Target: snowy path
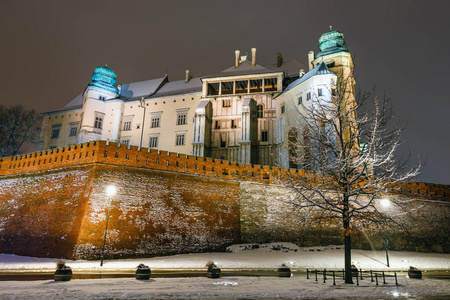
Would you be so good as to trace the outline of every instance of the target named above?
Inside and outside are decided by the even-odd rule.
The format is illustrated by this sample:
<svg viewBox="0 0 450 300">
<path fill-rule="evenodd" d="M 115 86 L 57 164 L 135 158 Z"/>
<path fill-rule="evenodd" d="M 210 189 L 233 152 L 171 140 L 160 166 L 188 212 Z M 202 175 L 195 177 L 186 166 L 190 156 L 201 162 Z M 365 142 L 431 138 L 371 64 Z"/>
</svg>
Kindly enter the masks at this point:
<svg viewBox="0 0 450 300">
<path fill-rule="evenodd" d="M 100 270 L 135 269 L 139 263 L 143 263 L 154 269 L 204 269 L 207 262 L 211 260 L 215 262 L 222 268 L 255 268 L 259 269 L 270 268 L 276 268 L 284 262 L 293 269 L 319 268 L 343 268 L 344 262 L 344 249 L 335 249 L 336 246 L 301 248 L 289 243 L 271 243 L 268 248 L 261 244 L 258 249 L 253 250 L 239 251 L 232 253 L 206 253 L 175 255 L 171 256 L 137 259 L 106 260 L 101 269 L 99 261 L 73 261 L 67 260 L 66 264 L 76 270 Z M 352 250 L 352 260 L 356 267 L 364 269 L 391 270 L 406 270 L 411 266 L 424 270 L 445 269 L 450 270 L 450 254 L 425 253 L 413 252 L 389 251 L 390 268 L 386 268 L 386 255 L 384 251 Z M 0 270 L 55 269 L 57 259 L 34 258 L 0 254 Z M 271 250 L 273 245 L 284 245 L 281 251 Z"/>
<path fill-rule="evenodd" d="M 218 279 L 209 279 L 204 277 L 190 278 L 158 278 L 147 281 L 140 281 L 130 278 L 72 280 L 68 282 L 40 281 L 22 282 L 16 281 L 0 282 L 0 299 L 135 299 L 226 299 L 303 298 L 371 298 L 378 299 L 426 296 L 426 300 L 432 295 L 450 296 L 450 286 L 447 281 L 429 279 L 419 280 L 408 279 L 404 276 L 399 278 L 400 287 L 390 284 L 377 286 L 369 280 L 363 280 L 359 286 L 353 285 L 345 285 L 342 281 L 333 286 L 331 281 L 324 283 L 306 279 L 304 275 L 289 278 L 267 277 L 226 277 Z"/>
</svg>

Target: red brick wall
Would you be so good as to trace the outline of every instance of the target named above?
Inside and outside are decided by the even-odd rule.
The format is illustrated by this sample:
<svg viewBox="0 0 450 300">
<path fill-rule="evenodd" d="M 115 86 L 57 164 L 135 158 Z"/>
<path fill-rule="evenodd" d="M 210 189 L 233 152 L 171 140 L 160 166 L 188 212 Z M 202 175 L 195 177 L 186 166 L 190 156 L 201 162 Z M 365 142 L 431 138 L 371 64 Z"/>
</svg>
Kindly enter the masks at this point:
<svg viewBox="0 0 450 300">
<path fill-rule="evenodd" d="M 77 242 L 81 221 L 83 217 L 92 184 L 92 178 L 94 167 L 81 167 L 68 170 L 61 170 L 57 172 L 46 172 L 38 174 L 29 175 L 13 176 L 0 180 L 0 239 L 0 253 L 13 253 L 19 255 L 23 255 L 43 257 L 73 257 L 74 246 Z"/>
<path fill-rule="evenodd" d="M 126 166 L 190 174 L 237 181 L 246 181 L 273 184 L 278 184 L 286 179 L 286 172 L 300 176 L 305 176 L 305 172 L 301 170 L 289 169 L 289 170 L 266 166 L 254 165 L 244 165 L 216 159 L 206 158 L 136 147 L 98 141 L 19 156 L 0 159 L 0 176 L 26 173 L 57 168 L 95 163 L 104 163 L 113 165 Z M 408 197 L 450 201 L 450 186 L 446 185 L 418 182 L 405 183 L 391 192 L 395 194 L 401 194 Z"/>
<path fill-rule="evenodd" d="M 217 179 L 126 167 L 96 164 L 82 167 L 72 167 L 38 173 L 7 177 L 0 180 L 0 188 L 6 192 L 0 194 L 0 252 L 42 257 L 62 257 L 84 259 L 99 259 L 103 243 L 107 206 L 106 186 L 112 184 L 116 185 L 117 193 L 112 199 L 105 257 L 134 257 L 192 252 L 224 250 L 227 245 L 240 242 L 239 206 L 238 197 L 240 184 Z"/>
</svg>

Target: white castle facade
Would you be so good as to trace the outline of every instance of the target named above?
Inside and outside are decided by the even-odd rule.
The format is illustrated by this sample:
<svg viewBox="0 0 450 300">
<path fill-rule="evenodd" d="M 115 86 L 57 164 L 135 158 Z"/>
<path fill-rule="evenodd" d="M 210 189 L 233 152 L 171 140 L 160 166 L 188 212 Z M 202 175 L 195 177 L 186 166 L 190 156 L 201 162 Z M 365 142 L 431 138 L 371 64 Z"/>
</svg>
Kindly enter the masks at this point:
<svg viewBox="0 0 450 300">
<path fill-rule="evenodd" d="M 353 62 L 341 32 L 331 30 L 319 38 L 319 53 L 309 52 L 307 66 L 294 59 L 285 61 L 279 53 L 276 64 L 265 66 L 256 63 L 256 49 L 252 48 L 251 55 L 240 56 L 240 51 L 235 51 L 235 65 L 215 75 L 195 78 L 186 70 L 185 80 L 169 82 L 168 76 L 145 81 L 116 85 L 116 73 L 105 66 L 96 68 L 90 82 L 83 93 L 59 110 L 44 113 L 44 121 L 41 136 L 43 151 L 91 141 L 102 140 L 141 147 L 147 147 L 203 157 L 209 157 L 247 164 L 289 166 L 288 143 L 288 134 L 290 126 L 301 124 L 303 111 L 312 97 L 331 97 L 339 76 L 352 76 Z"/>
</svg>

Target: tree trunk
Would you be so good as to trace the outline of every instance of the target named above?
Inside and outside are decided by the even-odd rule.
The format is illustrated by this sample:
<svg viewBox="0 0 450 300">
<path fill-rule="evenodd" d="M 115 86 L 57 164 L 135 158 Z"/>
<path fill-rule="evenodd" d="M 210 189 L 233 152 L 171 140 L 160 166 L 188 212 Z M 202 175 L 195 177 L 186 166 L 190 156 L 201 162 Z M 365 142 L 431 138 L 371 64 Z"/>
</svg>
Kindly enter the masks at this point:
<svg viewBox="0 0 450 300">
<path fill-rule="evenodd" d="M 344 243 L 345 249 L 345 283 L 352 284 L 353 284 L 352 278 L 351 261 L 351 237 L 350 233 L 346 233 L 344 239 L 345 239 Z"/>
<path fill-rule="evenodd" d="M 348 202 L 348 198 L 345 194 L 344 199 L 343 221 L 344 233 L 344 238 L 345 264 L 344 262 L 345 270 L 345 283 L 349 284 L 353 284 L 352 278 L 351 261 L 351 234 L 349 228 L 350 228 L 349 209 Z"/>
</svg>

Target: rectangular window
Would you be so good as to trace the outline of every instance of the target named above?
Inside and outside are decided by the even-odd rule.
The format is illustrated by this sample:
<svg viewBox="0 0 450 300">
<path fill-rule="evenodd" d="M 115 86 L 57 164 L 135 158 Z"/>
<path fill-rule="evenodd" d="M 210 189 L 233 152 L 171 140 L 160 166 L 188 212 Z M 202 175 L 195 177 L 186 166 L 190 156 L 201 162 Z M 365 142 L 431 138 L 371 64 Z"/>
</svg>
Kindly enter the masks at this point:
<svg viewBox="0 0 450 300">
<path fill-rule="evenodd" d="M 53 139 L 57 139 L 59 136 L 60 128 L 62 127 L 58 126 L 53 126 L 52 131 L 52 132 L 51 138 Z"/>
<path fill-rule="evenodd" d="M 151 124 L 151 128 L 155 128 L 160 127 L 160 118 L 159 116 L 157 117 L 152 117 Z"/>
<path fill-rule="evenodd" d="M 301 95 L 298 99 L 298 105 L 302 104 L 302 97 Z"/>
<path fill-rule="evenodd" d="M 187 114 L 185 113 L 178 113 L 177 121 L 177 125 L 183 125 L 187 124 Z"/>
<path fill-rule="evenodd" d="M 157 148 L 158 146 L 158 137 L 156 136 L 152 137 L 150 137 L 150 148 Z"/>
<path fill-rule="evenodd" d="M 307 100 L 310 100 L 311 98 L 311 92 L 308 92 L 307 95 Z"/>
<path fill-rule="evenodd" d="M 281 108 L 281 113 L 285 113 L 285 105 L 282 105 Z"/>
<path fill-rule="evenodd" d="M 261 141 L 263 142 L 267 142 L 268 140 L 268 132 L 266 131 L 262 131 L 261 134 Z"/>
<path fill-rule="evenodd" d="M 318 96 L 323 96 L 323 90 L 324 89 L 320 88 L 318 90 Z"/>
<path fill-rule="evenodd" d="M 69 136 L 76 136 L 77 134 L 78 124 L 74 125 L 71 125 L 70 129 Z"/>
<path fill-rule="evenodd" d="M 231 128 L 237 128 L 237 121 L 235 120 L 231 120 Z"/>
<path fill-rule="evenodd" d="M 122 141 L 121 139 L 121 144 L 129 146 L 128 145 L 130 144 L 130 140 L 128 139 L 123 139 Z"/>
<path fill-rule="evenodd" d="M 224 108 L 229 107 L 231 107 L 231 100 L 229 99 L 223 99 L 223 105 L 222 105 Z"/>
<path fill-rule="evenodd" d="M 95 118 L 94 128 L 98 129 L 102 129 L 103 118 L 98 116 L 96 117 Z"/>
<path fill-rule="evenodd" d="M 185 134 L 177 134 L 176 137 L 176 143 L 177 147 L 179 145 L 184 145 L 185 143 Z"/>
<path fill-rule="evenodd" d="M 215 129 L 220 129 L 220 125 L 219 121 L 215 121 Z"/>
<path fill-rule="evenodd" d="M 130 131 L 131 129 L 131 121 L 124 121 L 123 126 L 123 131 Z"/>
</svg>

